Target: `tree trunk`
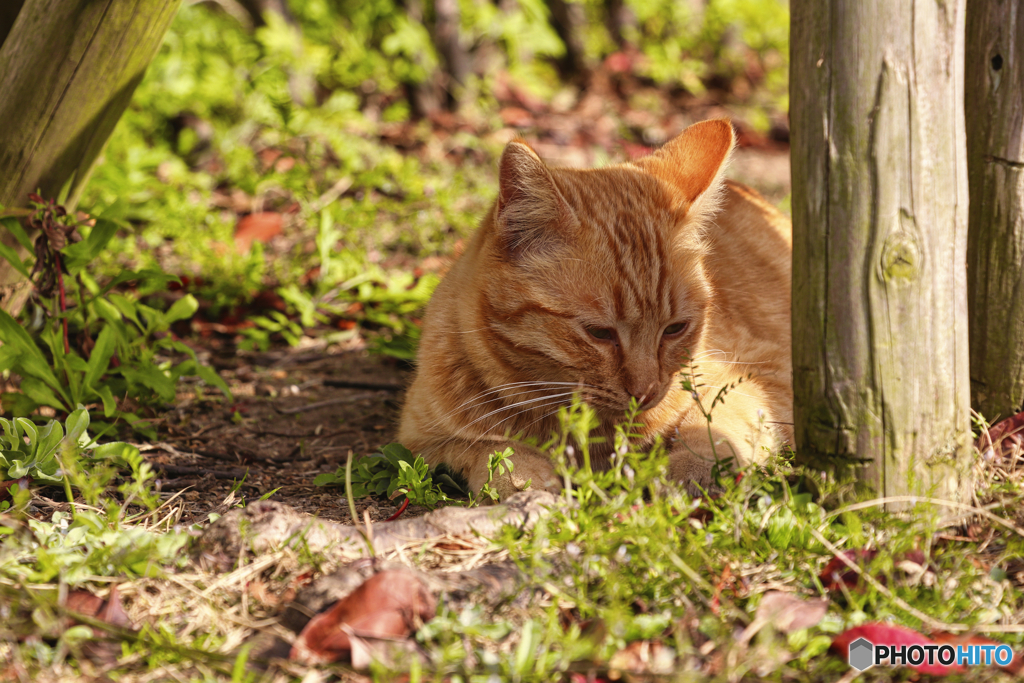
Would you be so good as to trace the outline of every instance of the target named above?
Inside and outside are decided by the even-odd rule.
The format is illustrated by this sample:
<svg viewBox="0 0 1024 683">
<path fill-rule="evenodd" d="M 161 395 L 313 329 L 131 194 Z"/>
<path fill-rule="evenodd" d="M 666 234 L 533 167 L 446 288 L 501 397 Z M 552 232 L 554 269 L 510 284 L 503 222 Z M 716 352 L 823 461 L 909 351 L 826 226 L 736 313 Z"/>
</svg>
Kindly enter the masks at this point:
<svg viewBox="0 0 1024 683">
<path fill-rule="evenodd" d="M 582 5 L 571 0 L 546 0 L 550 13 L 550 22 L 561 40 L 565 48 L 565 54 L 556 62 L 561 76 L 567 79 L 578 79 L 585 73 L 587 68 L 584 49 L 581 37 L 581 28 L 585 22 Z"/>
<path fill-rule="evenodd" d="M 791 5 L 791 92 L 793 203 L 793 345 L 796 451 L 809 460 L 851 465 L 858 458 L 865 466 L 859 477 L 883 495 L 930 494 L 958 500 L 969 496 L 970 430 L 965 256 L 968 200 L 963 104 L 963 73 L 965 0 L 859 0 L 794 0 Z"/>
<path fill-rule="evenodd" d="M 627 44 L 627 34 L 631 33 L 636 31 L 636 18 L 630 7 L 622 0 L 604 0 L 605 22 L 611 38 L 619 49 L 625 48 Z"/>
<path fill-rule="evenodd" d="M 965 107 L 967 124 L 968 168 L 970 198 L 968 249 L 968 290 L 970 321 L 970 344 L 973 405 L 990 421 L 1010 415 L 1024 408 L 1024 9 L 1018 0 L 969 0 L 967 12 L 967 41 Z"/>
<path fill-rule="evenodd" d="M 176 12 L 179 0 L 26 0 L 0 49 L 0 114 L 4 134 L 0 138 L 0 205 L 9 206 L 26 205 L 28 193 L 38 191 L 45 197 L 55 197 L 68 184 L 70 205 L 74 204 L 97 157 L 132 96 Z M 8 295 L 20 277 L 5 261 L 0 261 L 0 304 L 8 311 Z M 0 238 L 12 247 L 17 244 L 5 230 Z"/>
<path fill-rule="evenodd" d="M 434 5 L 435 18 L 433 36 L 435 45 L 444 62 L 447 77 L 445 87 L 449 95 L 449 100 L 454 109 L 458 109 L 462 95 L 461 89 L 465 84 L 470 71 L 470 63 L 469 56 L 461 41 L 460 34 L 461 15 L 457 0 L 435 0 Z"/>
<path fill-rule="evenodd" d="M 2 46 L 12 27 L 25 1 L 26 0 L 4 0 L 0 5 L 0 46 Z"/>
</svg>

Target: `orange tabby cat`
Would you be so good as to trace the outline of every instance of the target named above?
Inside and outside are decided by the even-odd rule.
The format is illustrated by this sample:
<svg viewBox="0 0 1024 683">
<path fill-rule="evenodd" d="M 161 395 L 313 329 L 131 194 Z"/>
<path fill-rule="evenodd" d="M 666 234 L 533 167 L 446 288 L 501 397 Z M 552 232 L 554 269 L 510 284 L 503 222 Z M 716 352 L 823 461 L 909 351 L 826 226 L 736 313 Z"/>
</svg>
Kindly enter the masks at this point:
<svg viewBox="0 0 1024 683">
<path fill-rule="evenodd" d="M 466 249 L 436 291 L 426 311 L 416 372 L 402 413 L 399 441 L 432 464 L 444 462 L 463 472 L 475 492 L 486 482 L 488 454 L 511 445 L 515 471 L 495 483 L 502 496 L 527 486 L 556 489 L 560 486 L 547 455 L 517 439 L 547 440 L 558 428 L 556 414 L 578 392 L 597 412 L 603 422 L 594 435 L 607 437 L 591 456 L 595 467 L 607 466 L 614 428 L 634 396 L 642 407 L 638 422 L 648 445 L 660 436 L 670 448 L 670 476 L 692 484 L 709 485 L 716 456 L 758 461 L 792 435 L 790 336 L 790 222 L 752 190 L 721 178 L 735 141 L 730 122 L 714 120 L 692 125 L 656 153 L 637 161 L 598 170 L 549 169 L 523 141 L 510 142 L 501 157 L 499 196 Z M 708 407 L 721 386 L 752 374 L 713 409 L 710 429 L 692 394 L 681 388 L 680 368 L 690 358 L 699 369 L 703 405 Z"/>
</svg>

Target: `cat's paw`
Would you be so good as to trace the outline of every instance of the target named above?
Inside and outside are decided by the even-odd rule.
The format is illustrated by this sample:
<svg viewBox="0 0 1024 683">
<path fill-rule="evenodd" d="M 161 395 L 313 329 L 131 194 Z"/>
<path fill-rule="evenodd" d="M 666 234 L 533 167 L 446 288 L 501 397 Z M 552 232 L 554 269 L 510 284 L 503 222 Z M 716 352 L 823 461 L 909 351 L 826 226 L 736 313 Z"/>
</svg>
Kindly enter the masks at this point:
<svg viewBox="0 0 1024 683">
<path fill-rule="evenodd" d="M 530 489 L 547 491 L 556 494 L 562 490 L 562 483 L 549 459 L 542 454 L 522 450 L 511 456 L 513 466 L 512 471 L 495 477 L 489 485 L 504 499 L 520 491 Z M 487 480 L 488 473 L 485 468 L 468 477 L 471 490 L 479 491 Z"/>
</svg>

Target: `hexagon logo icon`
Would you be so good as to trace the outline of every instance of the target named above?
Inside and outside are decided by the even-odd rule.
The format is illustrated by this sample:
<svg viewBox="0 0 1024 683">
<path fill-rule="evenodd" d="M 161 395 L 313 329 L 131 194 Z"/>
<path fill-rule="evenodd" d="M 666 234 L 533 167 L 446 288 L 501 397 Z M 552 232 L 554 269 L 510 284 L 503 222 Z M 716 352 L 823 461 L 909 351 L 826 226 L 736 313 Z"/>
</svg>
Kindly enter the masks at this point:
<svg viewBox="0 0 1024 683">
<path fill-rule="evenodd" d="M 859 671 L 863 671 L 873 666 L 873 653 L 874 647 L 871 642 L 862 637 L 850 643 L 848 650 L 848 659 L 849 665 Z"/>
</svg>

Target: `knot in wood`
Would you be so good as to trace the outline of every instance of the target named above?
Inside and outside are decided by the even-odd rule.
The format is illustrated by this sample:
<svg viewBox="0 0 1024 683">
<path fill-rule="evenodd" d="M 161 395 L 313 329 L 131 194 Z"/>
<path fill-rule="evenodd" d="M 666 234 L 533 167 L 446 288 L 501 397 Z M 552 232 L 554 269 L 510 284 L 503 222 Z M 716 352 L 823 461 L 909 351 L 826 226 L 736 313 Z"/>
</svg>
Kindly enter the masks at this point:
<svg viewBox="0 0 1024 683">
<path fill-rule="evenodd" d="M 901 232 L 889 235 L 885 241 L 882 252 L 882 275 L 884 280 L 888 282 L 915 280 L 920 270 L 920 250 L 916 240 L 909 234 Z"/>
</svg>

